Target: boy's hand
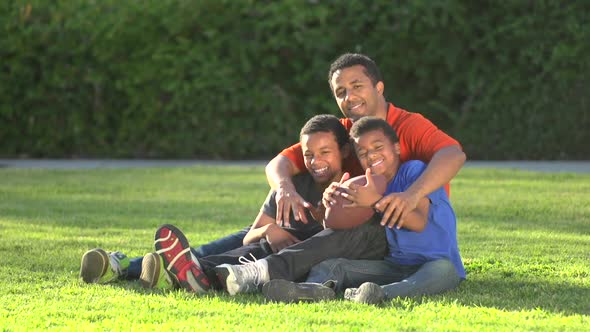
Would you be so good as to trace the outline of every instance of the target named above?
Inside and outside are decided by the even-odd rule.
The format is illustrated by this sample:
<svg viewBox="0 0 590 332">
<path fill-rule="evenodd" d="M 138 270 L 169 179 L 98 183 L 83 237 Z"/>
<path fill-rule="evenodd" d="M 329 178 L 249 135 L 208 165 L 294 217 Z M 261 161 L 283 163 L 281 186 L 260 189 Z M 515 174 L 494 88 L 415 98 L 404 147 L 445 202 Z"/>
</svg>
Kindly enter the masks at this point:
<svg viewBox="0 0 590 332">
<path fill-rule="evenodd" d="M 309 205 L 297 192 L 293 184 L 281 183 L 277 189 L 276 198 L 277 211 L 276 216 L 276 224 L 288 227 L 290 226 L 290 213 L 292 209 L 295 220 L 300 220 L 307 225 L 308 221 L 305 212 L 305 208 L 306 204 Z"/>
<path fill-rule="evenodd" d="M 378 192 L 372 176 L 371 169 L 367 168 L 365 176 L 367 180 L 365 187 L 354 183 L 351 183 L 349 188 L 343 188 L 342 197 L 352 202 L 349 204 L 343 204 L 343 207 L 347 208 L 354 207 L 371 207 L 383 197 Z"/>
<path fill-rule="evenodd" d="M 400 230 L 404 223 L 404 216 L 415 209 L 419 201 L 414 195 L 409 194 L 405 191 L 400 193 L 392 193 L 384 197 L 378 202 L 375 204 L 375 208 L 383 213 L 383 217 L 381 221 L 381 225 L 391 228 L 395 227 Z"/>
<path fill-rule="evenodd" d="M 334 196 L 341 195 L 340 191 L 335 190 L 340 187 L 340 185 L 346 181 L 350 178 L 350 174 L 346 171 L 339 182 L 332 182 L 325 190 L 323 194 L 322 201 L 323 206 L 326 208 L 336 203 L 335 199 L 334 201 Z"/>
<path fill-rule="evenodd" d="M 293 235 L 287 231 L 281 228 L 275 224 L 269 224 L 265 232 L 265 237 L 270 246 L 274 253 L 275 253 L 287 247 L 301 241 Z"/>
</svg>

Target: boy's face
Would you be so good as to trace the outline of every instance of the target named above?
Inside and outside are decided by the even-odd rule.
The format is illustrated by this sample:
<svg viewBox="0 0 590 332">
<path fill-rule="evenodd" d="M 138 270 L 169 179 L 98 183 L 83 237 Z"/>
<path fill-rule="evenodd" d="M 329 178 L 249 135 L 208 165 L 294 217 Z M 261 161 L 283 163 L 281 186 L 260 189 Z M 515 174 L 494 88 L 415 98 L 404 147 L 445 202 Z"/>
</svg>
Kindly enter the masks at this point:
<svg viewBox="0 0 590 332">
<path fill-rule="evenodd" d="M 382 130 L 377 129 L 372 131 L 367 132 L 354 140 L 355 151 L 362 166 L 365 170 L 370 167 L 373 174 L 381 174 L 385 176 L 389 182 L 396 174 L 400 164 L 399 153 L 400 155 L 400 147 L 399 143 L 392 143 L 390 139 L 384 134 Z"/>
<path fill-rule="evenodd" d="M 365 116 L 376 116 L 385 118 L 386 114 L 386 109 L 380 102 L 382 99 L 384 86 L 381 81 L 374 85 L 368 75 L 366 75 L 364 66 L 360 65 L 344 68 L 335 72 L 332 76 L 331 81 L 332 92 L 341 111 L 346 117 L 351 119 L 353 122 Z"/>
<path fill-rule="evenodd" d="M 318 132 L 311 134 L 301 136 L 301 143 L 305 164 L 305 166 L 314 179 L 316 183 L 324 184 L 328 184 L 334 181 L 339 181 L 342 174 L 342 165 L 343 153 L 339 148 L 336 138 L 332 132 Z"/>
</svg>

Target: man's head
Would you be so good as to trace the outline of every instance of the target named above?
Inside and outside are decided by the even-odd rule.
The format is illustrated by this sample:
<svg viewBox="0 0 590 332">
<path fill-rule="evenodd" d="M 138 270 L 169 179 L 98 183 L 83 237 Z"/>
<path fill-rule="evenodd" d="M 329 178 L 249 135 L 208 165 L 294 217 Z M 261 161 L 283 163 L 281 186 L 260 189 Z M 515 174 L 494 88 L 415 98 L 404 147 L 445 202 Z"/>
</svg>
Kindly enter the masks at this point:
<svg viewBox="0 0 590 332">
<path fill-rule="evenodd" d="M 371 168 L 372 173 L 384 175 L 389 182 L 396 174 L 400 164 L 400 146 L 398 136 L 392 127 L 384 120 L 374 117 L 369 116 L 360 119 L 354 123 L 350 131 L 350 135 L 354 143 L 355 151 L 363 169 Z"/>
<path fill-rule="evenodd" d="M 380 72 L 374 61 L 365 55 L 346 53 L 337 58 L 331 65 L 328 76 L 330 87 L 337 103 L 342 113 L 354 122 L 364 116 L 376 116 L 385 119 L 387 112 L 387 106 L 383 95 L 384 87 Z"/>
<path fill-rule="evenodd" d="M 312 117 L 302 128 L 300 134 L 300 140 L 306 168 L 317 183 L 326 184 L 340 180 L 342 173 L 342 160 L 349 154 L 349 137 L 346 130 L 337 117 L 330 115 L 324 114 Z"/>
</svg>

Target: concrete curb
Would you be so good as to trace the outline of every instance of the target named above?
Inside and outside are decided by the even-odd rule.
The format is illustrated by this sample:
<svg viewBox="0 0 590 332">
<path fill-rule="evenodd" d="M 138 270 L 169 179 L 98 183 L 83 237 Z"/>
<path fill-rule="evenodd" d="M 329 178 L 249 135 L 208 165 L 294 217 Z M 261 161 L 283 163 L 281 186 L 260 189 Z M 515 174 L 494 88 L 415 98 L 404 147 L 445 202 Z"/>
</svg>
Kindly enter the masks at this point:
<svg viewBox="0 0 590 332">
<path fill-rule="evenodd" d="M 130 160 L 94 159 L 72 160 L 50 159 L 28 159 L 24 160 L 16 159 L 0 159 L 0 168 L 24 168 L 47 169 L 87 169 L 110 168 L 128 168 L 151 167 L 187 167 L 199 165 L 208 166 L 238 166 L 263 167 L 269 161 L 265 160 L 248 160 L 234 161 L 212 160 Z M 590 161 L 468 161 L 464 168 L 485 168 L 508 169 L 515 169 L 544 172 L 560 172 L 583 173 L 590 173 Z"/>
</svg>

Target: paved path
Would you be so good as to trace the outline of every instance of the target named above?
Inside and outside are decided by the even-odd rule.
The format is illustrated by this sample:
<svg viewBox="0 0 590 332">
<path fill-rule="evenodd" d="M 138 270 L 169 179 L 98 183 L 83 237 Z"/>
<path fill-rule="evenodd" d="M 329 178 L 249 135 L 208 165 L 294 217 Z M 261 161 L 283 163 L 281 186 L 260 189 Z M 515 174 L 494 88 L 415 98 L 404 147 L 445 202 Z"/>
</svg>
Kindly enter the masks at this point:
<svg viewBox="0 0 590 332">
<path fill-rule="evenodd" d="M 225 161 L 203 160 L 111 160 L 107 159 L 103 160 L 64 160 L 50 159 L 30 160 L 8 159 L 0 159 L 0 167 L 23 168 L 67 169 L 121 168 L 152 167 L 187 167 L 197 165 L 221 166 L 225 165 L 244 166 L 263 166 L 268 162 L 264 160 Z M 493 168 L 516 169 L 545 172 L 561 172 L 590 173 L 590 160 L 588 161 L 468 161 L 465 166 L 467 168 Z"/>
</svg>

